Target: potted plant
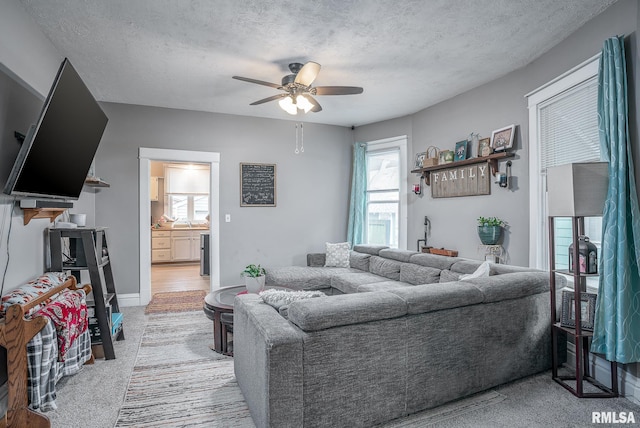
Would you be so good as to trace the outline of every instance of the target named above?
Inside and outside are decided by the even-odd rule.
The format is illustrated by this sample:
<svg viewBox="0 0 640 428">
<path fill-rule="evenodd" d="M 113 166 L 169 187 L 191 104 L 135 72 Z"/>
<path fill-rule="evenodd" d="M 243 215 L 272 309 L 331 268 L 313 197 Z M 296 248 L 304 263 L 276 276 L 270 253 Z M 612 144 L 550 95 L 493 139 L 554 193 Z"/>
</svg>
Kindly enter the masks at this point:
<svg viewBox="0 0 640 428">
<path fill-rule="evenodd" d="M 245 285 L 248 292 L 253 293 L 258 293 L 264 289 L 265 282 L 265 278 L 266 270 L 259 265 L 249 264 L 241 274 L 245 279 Z"/>
<path fill-rule="evenodd" d="M 503 228 L 507 226 L 507 222 L 496 217 L 483 217 L 481 216 L 477 219 L 478 223 L 478 234 L 482 244 L 487 245 L 496 245 L 499 241 L 502 235 Z"/>
</svg>

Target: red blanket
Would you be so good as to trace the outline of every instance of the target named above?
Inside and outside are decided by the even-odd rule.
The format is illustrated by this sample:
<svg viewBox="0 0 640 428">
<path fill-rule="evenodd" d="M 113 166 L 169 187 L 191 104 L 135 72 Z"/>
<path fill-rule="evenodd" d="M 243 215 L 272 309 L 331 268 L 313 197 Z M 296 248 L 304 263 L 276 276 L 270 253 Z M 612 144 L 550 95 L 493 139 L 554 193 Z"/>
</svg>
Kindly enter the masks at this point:
<svg viewBox="0 0 640 428">
<path fill-rule="evenodd" d="M 69 290 L 65 290 L 58 295 L 55 300 L 51 302 L 37 312 L 38 315 L 44 316 L 50 319 L 56 330 L 58 346 L 58 361 L 63 362 L 65 361 L 66 352 L 80 334 L 87 330 L 88 326 L 88 318 L 85 294 L 82 290 L 73 291 Z"/>
</svg>

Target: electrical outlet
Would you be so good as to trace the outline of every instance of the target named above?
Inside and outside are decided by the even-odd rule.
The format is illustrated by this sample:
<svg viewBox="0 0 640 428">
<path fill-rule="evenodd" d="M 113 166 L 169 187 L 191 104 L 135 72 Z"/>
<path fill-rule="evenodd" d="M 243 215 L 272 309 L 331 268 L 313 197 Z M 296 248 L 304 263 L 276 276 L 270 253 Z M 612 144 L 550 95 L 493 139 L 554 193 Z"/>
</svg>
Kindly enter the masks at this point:
<svg viewBox="0 0 640 428">
<path fill-rule="evenodd" d="M 225 222 L 231 222 L 231 216 L 230 214 L 226 214 L 225 217 Z"/>
</svg>

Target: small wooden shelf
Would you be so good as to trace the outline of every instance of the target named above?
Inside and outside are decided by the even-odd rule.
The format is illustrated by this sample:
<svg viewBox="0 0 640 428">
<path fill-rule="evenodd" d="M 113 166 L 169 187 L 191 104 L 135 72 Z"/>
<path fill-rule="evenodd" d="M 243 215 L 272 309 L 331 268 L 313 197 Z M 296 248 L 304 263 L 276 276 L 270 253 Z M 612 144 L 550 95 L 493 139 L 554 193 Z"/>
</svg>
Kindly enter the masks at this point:
<svg viewBox="0 0 640 428">
<path fill-rule="evenodd" d="M 101 187 L 106 188 L 111 187 L 109 186 L 111 185 L 106 182 L 99 179 L 91 179 L 87 178 L 84 184 L 89 187 Z"/>
<path fill-rule="evenodd" d="M 412 170 L 411 173 L 421 174 L 425 181 L 425 185 L 430 185 L 430 172 L 433 171 L 476 164 L 487 162 L 494 177 L 498 168 L 498 161 L 516 156 L 514 152 L 499 152 L 483 157 L 478 157 L 455 162 L 416 169 Z"/>
<path fill-rule="evenodd" d="M 24 225 L 27 225 L 32 219 L 37 218 L 48 218 L 52 223 L 59 215 L 63 214 L 66 208 L 23 208 L 24 214 L 23 212 L 24 220 Z"/>
</svg>

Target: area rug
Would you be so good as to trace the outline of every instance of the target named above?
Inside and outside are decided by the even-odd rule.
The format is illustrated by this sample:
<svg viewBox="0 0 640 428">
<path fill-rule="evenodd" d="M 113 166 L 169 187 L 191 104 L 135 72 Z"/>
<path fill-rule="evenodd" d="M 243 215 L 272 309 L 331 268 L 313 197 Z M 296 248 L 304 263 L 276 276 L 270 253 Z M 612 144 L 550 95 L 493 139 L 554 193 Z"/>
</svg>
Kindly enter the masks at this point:
<svg viewBox="0 0 640 428">
<path fill-rule="evenodd" d="M 162 292 L 154 294 L 151 301 L 147 306 L 145 310 L 146 314 L 158 313 L 183 312 L 202 310 L 206 293 L 204 290 L 193 290 L 191 291 L 167 292 Z"/>
<path fill-rule="evenodd" d="M 124 401 L 119 413 L 116 427 L 157 427 L 161 426 L 182 427 L 254 427 L 249 411 L 234 376 L 233 359 L 216 353 L 209 348 L 213 340 L 211 322 L 199 311 L 149 315 Z M 384 428 L 415 428 L 435 425 L 469 412 L 490 406 L 504 400 L 504 396 L 494 391 L 489 391 L 480 394 L 384 424 Z"/>
<path fill-rule="evenodd" d="M 233 374 L 233 359 L 216 353 L 209 348 L 213 341 L 211 321 L 206 318 L 203 311 L 149 315 L 123 405 L 119 413 L 116 427 L 158 427 L 162 426 L 185 427 L 255 427 Z"/>
</svg>

